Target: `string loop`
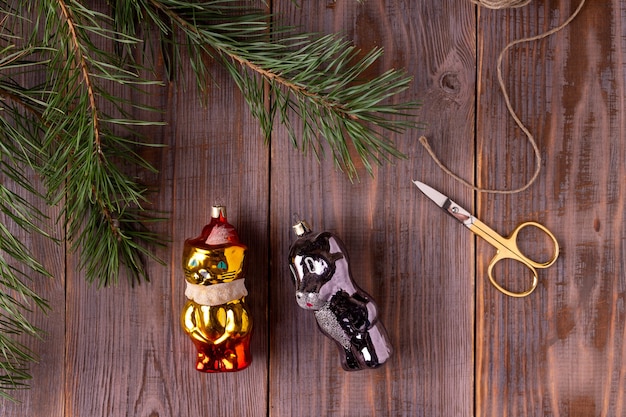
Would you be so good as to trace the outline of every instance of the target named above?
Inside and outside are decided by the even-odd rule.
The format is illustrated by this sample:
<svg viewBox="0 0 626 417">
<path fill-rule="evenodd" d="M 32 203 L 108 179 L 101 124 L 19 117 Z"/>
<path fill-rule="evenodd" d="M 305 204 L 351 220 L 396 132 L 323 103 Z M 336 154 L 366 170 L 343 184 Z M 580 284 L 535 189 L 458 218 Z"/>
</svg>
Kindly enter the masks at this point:
<svg viewBox="0 0 626 417">
<path fill-rule="evenodd" d="M 510 190 L 486 189 L 472 184 L 451 171 L 439 160 L 430 146 L 426 137 L 422 135 L 419 139 L 420 144 L 422 145 L 436 164 L 447 174 L 462 184 L 476 191 L 480 192 L 496 194 L 512 194 L 524 191 L 530 187 L 535 181 L 540 173 L 542 161 L 541 154 L 535 139 L 530 131 L 524 124 L 516 113 L 512 106 L 508 92 L 505 86 L 502 74 L 502 64 L 503 58 L 506 52 L 513 47 L 519 44 L 543 39 L 561 30 L 572 22 L 575 17 L 579 14 L 586 0 L 580 0 L 578 7 L 564 22 L 556 27 L 538 35 L 512 41 L 504 47 L 497 59 L 497 70 L 498 82 L 508 111 L 518 126 L 524 133 L 533 149 L 535 157 L 535 170 L 529 181 L 524 185 L 518 188 Z M 532 0 L 469 0 L 473 3 L 485 6 L 491 8 L 520 7 L 530 2 Z"/>
</svg>

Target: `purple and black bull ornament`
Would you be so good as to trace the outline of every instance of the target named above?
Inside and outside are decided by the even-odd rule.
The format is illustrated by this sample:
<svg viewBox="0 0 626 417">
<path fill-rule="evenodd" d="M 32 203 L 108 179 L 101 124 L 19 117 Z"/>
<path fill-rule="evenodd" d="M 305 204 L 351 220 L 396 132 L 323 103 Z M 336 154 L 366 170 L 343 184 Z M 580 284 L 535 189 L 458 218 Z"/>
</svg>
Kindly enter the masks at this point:
<svg viewBox="0 0 626 417">
<path fill-rule="evenodd" d="M 291 246 L 289 256 L 290 269 L 293 276 L 296 289 L 296 299 L 299 306 L 304 309 L 313 311 L 320 329 L 324 334 L 335 341 L 341 353 L 341 362 L 344 369 L 349 371 L 380 367 L 391 356 L 392 348 L 383 325 L 378 318 L 377 306 L 369 295 L 356 285 L 351 276 L 348 254 L 343 244 L 338 237 L 327 231 L 314 234 L 306 222 L 300 221 L 292 226 L 298 238 Z"/>
</svg>

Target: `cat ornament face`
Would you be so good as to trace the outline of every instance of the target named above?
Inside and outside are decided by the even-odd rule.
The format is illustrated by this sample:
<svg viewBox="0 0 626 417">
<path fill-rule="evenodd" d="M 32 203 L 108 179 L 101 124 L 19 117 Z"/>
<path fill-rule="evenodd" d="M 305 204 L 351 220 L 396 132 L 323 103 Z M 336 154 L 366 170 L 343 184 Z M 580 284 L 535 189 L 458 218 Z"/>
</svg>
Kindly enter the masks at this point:
<svg viewBox="0 0 626 417">
<path fill-rule="evenodd" d="M 342 367 L 349 371 L 380 367 L 390 356 L 392 348 L 383 325 L 379 319 L 376 305 L 370 296 L 356 285 L 351 276 L 347 251 L 339 238 L 329 232 L 313 233 L 307 223 L 302 221 L 293 226 L 298 239 L 291 246 L 289 256 L 289 264 L 296 290 L 296 301 L 301 308 L 313 311 L 320 329 L 325 335 L 335 341 L 341 354 Z"/>
</svg>

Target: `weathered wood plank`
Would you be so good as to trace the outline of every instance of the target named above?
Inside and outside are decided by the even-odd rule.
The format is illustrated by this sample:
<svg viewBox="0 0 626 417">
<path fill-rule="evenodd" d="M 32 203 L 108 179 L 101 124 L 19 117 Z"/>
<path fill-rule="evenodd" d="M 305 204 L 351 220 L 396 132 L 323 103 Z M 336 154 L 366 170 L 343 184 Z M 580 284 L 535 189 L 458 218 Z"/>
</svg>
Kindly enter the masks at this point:
<svg viewBox="0 0 626 417">
<path fill-rule="evenodd" d="M 176 316 L 175 351 L 179 387 L 178 392 L 186 393 L 178 400 L 194 405 L 180 415 L 266 415 L 267 377 L 267 332 L 266 311 L 267 307 L 268 257 L 267 221 L 268 217 L 269 149 L 264 145 L 259 126 L 250 115 L 247 105 L 225 72 L 216 68 L 215 72 L 217 85 L 210 90 L 208 109 L 189 109 L 178 112 L 173 122 L 176 127 L 175 164 L 173 187 L 173 237 L 171 266 L 174 283 L 173 295 Z M 184 302 L 184 282 L 180 263 L 183 239 L 197 236 L 209 219 L 210 205 L 220 203 L 227 207 L 228 219 L 238 230 L 241 240 L 249 247 L 246 282 L 249 293 L 247 300 L 254 324 L 251 346 L 253 361 L 249 368 L 240 372 L 219 375 L 198 373 L 195 369 L 195 349 L 178 324 L 178 318 Z M 189 95 L 179 90 L 178 103 L 182 106 Z"/>
<path fill-rule="evenodd" d="M 599 416 L 624 414 L 625 360 L 623 342 L 626 323 L 623 312 L 625 277 L 623 260 L 625 251 L 624 201 L 626 146 L 624 140 L 624 14 L 626 6 L 623 1 L 599 2 L 588 1 L 580 16 L 565 30 L 546 40 L 514 48 L 505 61 L 505 76 L 514 107 L 536 137 L 544 159 L 542 175 L 529 191 L 511 196 L 480 196 L 479 216 L 504 234 L 519 222 L 532 219 L 542 222 L 556 234 L 562 245 L 561 256 L 556 265 L 540 273 L 540 286 L 529 298 L 521 300 L 509 299 L 497 293 L 482 277 L 492 252 L 486 245 L 479 242 L 477 268 L 477 416 L 536 415 Z M 522 10 L 494 12 L 481 10 L 479 30 L 480 84 L 478 101 L 479 177 L 483 186 L 512 187 L 521 185 L 531 176 L 534 162 L 531 149 L 504 109 L 503 102 L 495 83 L 495 56 L 509 40 L 539 33 L 563 21 L 577 5 L 577 1 L 533 2 Z M 505 275 L 520 272 L 512 267 L 499 271 Z"/>
<path fill-rule="evenodd" d="M 147 132 L 169 147 L 144 155 L 162 169 L 160 174 L 145 180 L 156 188 L 155 206 L 169 214 L 171 220 L 159 226 L 173 241 L 159 252 L 168 265 L 150 264 L 151 282 L 132 289 L 122 280 L 116 288 L 98 290 L 85 284 L 72 255 L 65 260 L 64 248 L 35 240 L 31 244 L 58 278 L 36 283 L 52 304 L 52 314 L 33 318 L 49 333 L 43 341 L 30 344 L 43 358 L 35 367 L 31 390 L 17 393 L 23 404 L 0 403 L 0 415 L 11 416 L 349 415 L 466 416 L 547 415 L 587 416 L 625 414 L 626 373 L 624 297 L 626 146 L 624 131 L 626 1 L 589 2 L 575 23 L 550 39 L 514 48 L 505 59 L 505 76 L 514 107 L 536 137 L 544 158 L 542 175 L 529 191 L 511 196 L 479 194 L 475 208 L 472 193 L 441 172 L 416 141 L 423 132 L 444 163 L 458 174 L 483 186 L 515 188 L 531 177 L 534 164 L 532 151 L 506 111 L 495 77 L 496 55 L 508 41 L 541 32 L 563 20 L 578 2 L 536 0 L 524 8 L 506 11 L 479 10 L 479 26 L 470 1 L 414 2 L 391 0 L 301 2 L 299 8 L 288 0 L 274 2 L 274 11 L 287 22 L 323 32 L 342 32 L 363 50 L 382 45 L 387 53 L 371 74 L 403 66 L 416 78 L 407 96 L 424 101 L 418 118 L 426 123 L 425 130 L 392 137 L 409 158 L 377 169 L 372 179 L 360 168 L 361 181 L 353 184 L 326 159 L 321 164 L 291 148 L 283 128 L 276 129 L 270 150 L 262 144 L 258 127 L 228 76 L 216 66 L 216 85 L 209 90 L 207 109 L 200 104 L 189 67 L 182 82 L 155 91 L 150 103 L 163 109 L 167 127 L 152 127 Z M 252 343 L 253 365 L 243 372 L 223 375 L 203 375 L 194 370 L 194 348 L 180 327 L 179 316 L 185 298 L 180 256 L 183 239 L 197 234 L 208 219 L 208 207 L 217 202 L 227 205 L 229 217 L 250 249 L 246 284 L 255 327 Z M 331 230 L 345 240 L 356 281 L 376 299 L 396 353 L 380 370 L 348 373 L 341 369 L 335 345 L 317 330 L 314 317 L 297 307 L 286 258 L 293 235 L 291 229 L 295 212 L 318 230 Z M 554 267 L 540 271 L 540 286 L 527 300 L 502 297 L 488 282 L 485 270 L 494 250 L 472 236 L 419 193 L 409 181 L 420 178 L 454 198 L 504 235 L 524 220 L 538 220 L 550 228 L 561 242 L 562 254 Z M 513 287 L 524 285 L 523 270 L 510 264 L 496 270 Z M 527 249 L 537 254 L 541 244 Z"/>
<path fill-rule="evenodd" d="M 418 131 L 393 137 L 409 158 L 376 170 L 374 179 L 362 171 L 360 182 L 352 184 L 341 174 L 335 171 L 329 158 L 319 164 L 291 149 L 284 133 L 279 128 L 272 142 L 271 237 L 272 245 L 272 275 L 270 321 L 270 415 L 350 415 L 470 415 L 473 407 L 472 360 L 473 312 L 471 239 L 421 195 L 410 182 L 416 177 L 440 186 L 445 180 L 417 143 Z M 289 21 L 313 31 L 344 33 L 364 50 L 378 45 L 386 49 L 385 58 L 371 71 L 377 74 L 391 67 L 406 68 L 416 79 L 406 97 L 423 100 L 425 107 L 418 117 L 428 124 L 426 131 L 438 152 L 462 174 L 473 175 L 474 31 L 473 7 L 467 3 L 452 1 L 436 2 L 370 1 L 360 4 L 353 2 L 306 2 L 296 9 L 290 1 L 276 2 L 276 10 Z M 350 253 L 354 277 L 376 300 L 395 349 L 395 356 L 380 370 L 349 373 L 342 370 L 335 345 L 317 330 L 314 317 L 297 306 L 286 260 L 289 246 L 295 239 L 291 229 L 294 213 L 307 220 L 317 230 L 331 230 L 342 238 Z M 471 203 L 471 194 L 449 183 L 448 191 L 455 190 L 460 198 Z"/>
<path fill-rule="evenodd" d="M 18 227 L 10 217 L 0 213 L 0 221 L 14 238 L 23 243 L 30 253 L 52 276 L 48 277 L 40 274 L 35 274 L 23 264 L 12 264 L 27 276 L 19 277 L 26 286 L 48 302 L 49 311 L 43 311 L 26 299 L 17 298 L 16 302 L 25 304 L 32 311 L 18 310 L 33 326 L 41 330 L 41 339 L 25 335 L 15 338 L 38 357 L 38 362 L 30 365 L 31 380 L 27 381 L 29 389 L 9 392 L 18 402 L 0 399 L 0 415 L 5 416 L 40 415 L 59 416 L 63 415 L 65 374 L 64 365 L 65 341 L 65 257 L 64 232 L 62 222 L 57 223 L 60 208 L 48 205 L 44 199 L 20 188 L 3 169 L 8 166 L 23 174 L 36 192 L 45 195 L 46 191 L 40 176 L 31 168 L 20 163 L 15 167 L 16 160 L 5 152 L 6 147 L 11 148 L 15 139 L 7 135 L 12 134 L 3 127 L 0 158 L 4 164 L 0 173 L 0 182 L 2 186 L 14 192 L 38 210 L 41 214 L 40 220 L 32 219 L 50 238 L 45 237 L 38 233 Z M 1 77 L 4 83 L 14 82 L 31 87 L 41 83 L 45 75 L 34 71 L 27 71 L 16 74 L 10 65 L 3 65 Z M 19 101 L 3 95 L 0 101 L 4 119 L 10 112 L 5 107 L 19 105 Z M 3 251 L 0 255 L 10 264 L 12 257 Z M 32 31 L 32 24 L 24 21 L 23 29 Z M 3 208 L 12 206 L 10 202 L 2 201 Z M 1 285 L 0 290 L 10 292 L 11 288 Z M 7 48 L 1 58 L 5 60 L 9 54 Z M 12 213 L 16 216 L 32 214 L 30 213 Z M 13 42 L 4 38 L 5 46 Z M 12 26 L 3 24 L 3 31 Z M 28 114 L 27 108 L 22 106 L 21 110 Z M 12 314 L 4 310 L 5 315 Z M 1 280 L 6 283 L 4 275 Z M 7 374 L 1 370 L 3 377 Z M 10 20 L 11 16 L 3 16 Z M 4 5 L 3 10 L 9 9 Z M 3 329 L 9 328 L 3 325 Z"/>
<path fill-rule="evenodd" d="M 65 342 L 65 250 L 64 245 L 34 233 L 27 232 L 17 227 L 6 217 L 0 216 L 12 235 L 24 244 L 53 277 L 49 278 L 38 274 L 30 277 L 31 281 L 26 284 L 49 303 L 50 310 L 46 313 L 31 304 L 32 312 L 24 312 L 30 323 L 43 331 L 41 340 L 26 335 L 18 339 L 38 356 L 38 363 L 32 364 L 30 370 L 33 379 L 29 381 L 30 389 L 21 391 L 15 391 L 10 394 L 19 402 L 15 403 L 4 399 L 0 400 L 0 415 L 5 416 L 62 416 L 64 404 L 64 388 L 63 384 L 65 377 L 64 364 Z M 50 219 L 55 219 L 59 216 L 57 208 L 48 206 L 40 199 L 15 189 L 22 196 L 36 206 Z M 52 236 L 59 239 L 62 237 L 62 227 L 51 223 L 40 225 Z M 27 173 L 37 188 L 41 189 L 37 176 L 27 169 Z M 11 187 L 6 177 L 0 177 L 4 186 Z"/>
<path fill-rule="evenodd" d="M 215 79 L 206 96 L 206 106 L 202 105 L 195 88 L 195 80 L 189 67 L 184 68 L 185 75 L 167 89 L 158 90 L 151 96 L 151 104 L 165 110 L 166 127 L 154 129 L 155 141 L 163 143 L 168 147 L 146 156 L 161 168 L 158 178 L 147 178 L 158 191 L 154 201 L 157 210 L 165 212 L 171 218 L 162 228 L 171 239 L 168 248 L 159 252 L 168 265 L 150 264 L 151 281 L 132 289 L 123 281 L 117 287 L 98 290 L 87 285 L 80 275 L 68 270 L 67 368 L 68 372 L 66 415 L 108 416 L 265 415 L 267 368 L 266 338 L 267 256 L 267 221 L 268 149 L 264 146 L 257 123 L 252 118 L 243 99 L 225 71 L 217 65 L 212 68 Z M 205 374 L 195 370 L 195 347 L 182 330 L 179 319 L 185 300 L 185 284 L 181 267 L 182 245 L 186 238 L 197 236 L 210 218 L 210 206 L 218 202 L 227 206 L 229 221 L 238 228 L 242 241 L 250 247 L 247 285 L 250 294 L 248 300 L 254 322 L 252 365 L 244 371 L 227 374 Z"/>
</svg>

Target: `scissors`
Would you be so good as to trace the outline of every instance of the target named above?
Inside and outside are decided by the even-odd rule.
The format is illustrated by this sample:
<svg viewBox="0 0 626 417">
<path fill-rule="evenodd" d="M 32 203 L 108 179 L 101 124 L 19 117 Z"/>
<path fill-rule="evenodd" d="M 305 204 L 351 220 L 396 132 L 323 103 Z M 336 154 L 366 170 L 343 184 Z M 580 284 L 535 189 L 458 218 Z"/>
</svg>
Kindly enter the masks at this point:
<svg viewBox="0 0 626 417">
<path fill-rule="evenodd" d="M 559 254 L 559 246 L 555 237 L 547 228 L 540 224 L 532 221 L 524 222 L 517 226 L 509 237 L 503 237 L 450 199 L 450 198 L 427 185 L 418 181 L 412 181 L 420 190 L 441 208 L 463 224 L 471 231 L 485 240 L 497 249 L 496 254 L 489 263 L 487 272 L 490 280 L 497 290 L 506 295 L 513 297 L 525 297 L 532 293 L 538 284 L 538 277 L 536 269 L 549 267 L 555 262 Z M 521 292 L 514 292 L 506 289 L 497 282 L 493 275 L 493 269 L 496 264 L 503 259 L 512 259 L 521 263 L 531 271 L 533 275 L 532 283 L 530 288 Z M 545 233 L 552 241 L 554 245 L 554 252 L 551 259 L 546 262 L 537 262 L 524 255 L 518 247 L 517 238 L 520 231 L 529 226 L 536 227 Z"/>
</svg>

